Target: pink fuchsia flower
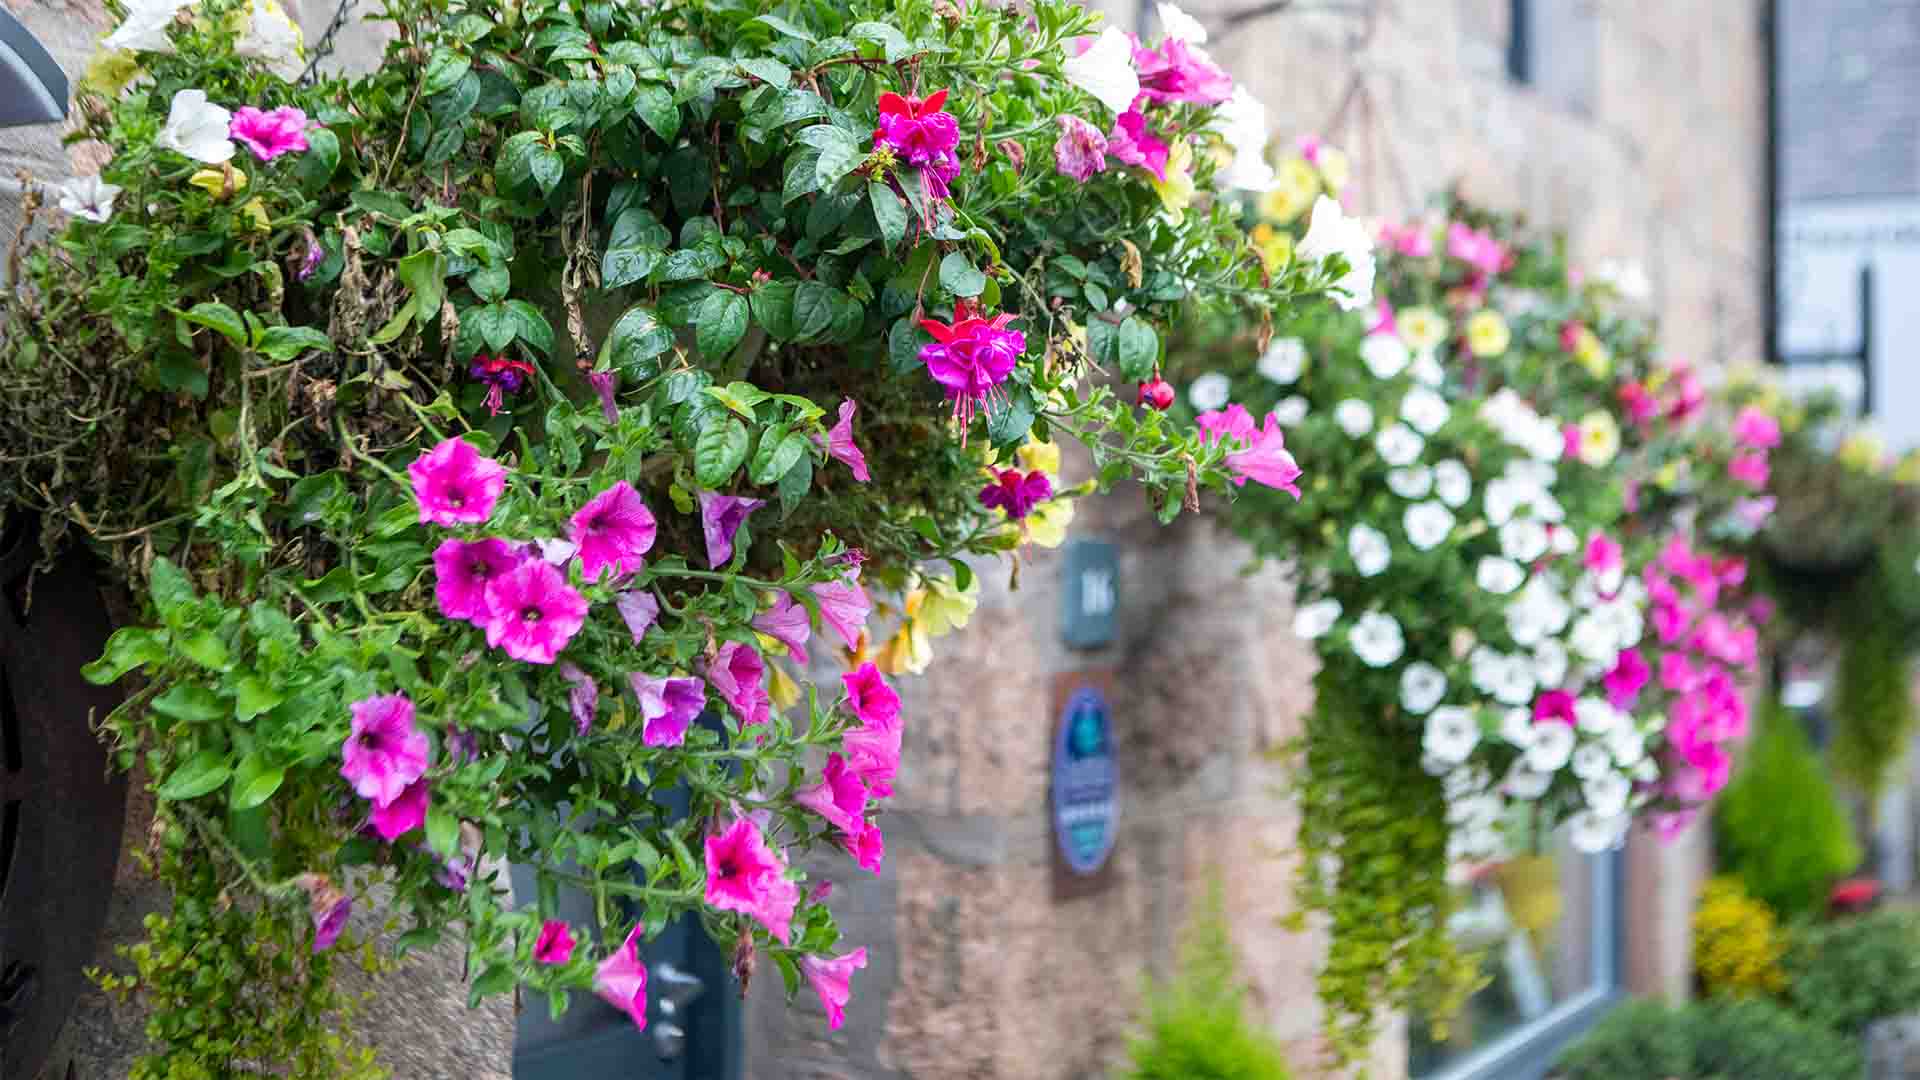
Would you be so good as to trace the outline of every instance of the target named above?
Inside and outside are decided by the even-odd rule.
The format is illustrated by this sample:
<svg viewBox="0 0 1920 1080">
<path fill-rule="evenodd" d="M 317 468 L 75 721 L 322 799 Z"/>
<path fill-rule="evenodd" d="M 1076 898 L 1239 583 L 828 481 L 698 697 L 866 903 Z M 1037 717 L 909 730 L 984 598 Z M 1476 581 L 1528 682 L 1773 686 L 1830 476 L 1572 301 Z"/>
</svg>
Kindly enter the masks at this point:
<svg viewBox="0 0 1920 1080">
<path fill-rule="evenodd" d="M 1563 723 L 1571 727 L 1577 724 L 1574 696 L 1570 693 L 1562 690 L 1550 690 L 1537 695 L 1534 704 L 1534 723 L 1539 724 L 1552 721 Z"/>
<path fill-rule="evenodd" d="M 1704 685 L 1704 676 L 1684 652 L 1670 651 L 1661 655 L 1659 678 L 1662 687 L 1671 692 L 1682 694 L 1690 693 Z"/>
<path fill-rule="evenodd" d="M 619 949 L 601 961 L 594 972 L 593 988 L 596 995 L 628 1015 L 637 1029 L 644 1030 L 647 1023 L 647 970 L 639 955 L 637 942 L 643 927 L 636 923 Z"/>
<path fill-rule="evenodd" d="M 629 682 L 638 702 L 643 722 L 643 743 L 649 747 L 680 746 L 689 727 L 707 706 L 705 688 L 700 680 L 691 676 L 661 677 L 636 672 L 629 675 Z"/>
<path fill-rule="evenodd" d="M 1233 403 L 1220 410 L 1212 410 L 1200 413 L 1196 418 L 1196 425 L 1201 433 L 1201 442 L 1207 446 L 1225 442 L 1244 447 L 1253 441 L 1258 431 L 1257 423 L 1243 405 Z"/>
<path fill-rule="evenodd" d="M 1096 127 L 1079 117 L 1061 114 L 1056 120 L 1061 131 L 1053 149 L 1057 172 L 1084 184 L 1094 175 L 1105 170 L 1108 140 Z"/>
<path fill-rule="evenodd" d="M 1167 38 L 1156 50 L 1134 44 L 1133 57 L 1143 98 L 1162 103 L 1178 102 L 1199 105 L 1218 105 L 1232 96 L 1233 82 L 1229 75 L 1181 38 Z"/>
<path fill-rule="evenodd" d="M 1601 531 L 1596 530 L 1589 538 L 1583 554 L 1583 564 L 1585 568 L 1597 574 L 1608 574 L 1624 569 L 1623 548 Z"/>
<path fill-rule="evenodd" d="M 1125 164 L 1144 168 L 1160 181 L 1166 181 L 1165 169 L 1170 156 L 1170 146 L 1146 129 L 1144 115 L 1135 108 L 1117 115 L 1115 126 L 1106 136 L 1106 153 Z"/>
<path fill-rule="evenodd" d="M 1757 490 L 1765 488 L 1769 480 L 1770 472 L 1767 455 L 1763 450 L 1733 454 L 1728 461 L 1727 470 L 1730 476 L 1751 488 Z"/>
<path fill-rule="evenodd" d="M 740 912 L 760 919 L 783 945 L 788 939 L 786 923 L 798 898 L 798 889 L 785 879 L 785 865 L 766 842 L 758 826 L 746 818 L 738 818 L 722 829 L 709 835 L 705 842 L 706 879 L 705 902 L 716 910 Z M 784 899 L 790 891 L 792 900 Z"/>
<path fill-rule="evenodd" d="M 1769 450 L 1778 446 L 1782 437 L 1779 423 L 1763 409 L 1751 405 L 1742 409 L 1735 418 L 1732 430 L 1735 441 L 1744 446 L 1758 450 Z"/>
<path fill-rule="evenodd" d="M 424 825 L 429 804 L 429 782 L 423 778 L 411 782 L 395 799 L 385 805 L 375 804 L 371 810 L 370 823 L 375 831 L 385 840 L 390 842 L 412 830 Z"/>
<path fill-rule="evenodd" d="M 811 635 L 811 625 L 807 610 L 789 594 L 784 592 L 779 594 L 772 606 L 757 616 L 752 623 L 755 629 L 780 641 L 787 647 L 789 655 L 800 664 L 810 663 L 805 644 Z"/>
<path fill-rule="evenodd" d="M 469 370 L 470 377 L 488 387 L 484 402 L 492 416 L 503 410 L 505 396 L 519 393 L 528 383 L 534 373 L 531 363 L 521 360 L 477 354 L 471 363 Z"/>
<path fill-rule="evenodd" d="M 698 494 L 709 565 L 716 569 L 726 566 L 733 558 L 735 536 L 750 515 L 764 504 L 764 500 L 724 495 L 703 491 Z"/>
<path fill-rule="evenodd" d="M 627 481 L 619 481 L 588 501 L 571 519 L 570 539 L 577 547 L 584 577 L 590 581 L 597 580 L 606 568 L 611 567 L 616 576 L 637 572 L 644 567 L 643 556 L 653 546 L 657 531 L 655 518 L 636 490 Z"/>
<path fill-rule="evenodd" d="M 852 428 L 858 405 L 852 398 L 844 399 L 839 406 L 837 423 L 828 431 L 822 447 L 828 456 L 843 463 L 849 467 L 855 480 L 863 483 L 870 482 L 870 475 L 864 455 L 855 441 Z"/>
<path fill-rule="evenodd" d="M 771 702 L 763 683 L 765 669 L 763 660 L 757 651 L 738 642 L 729 641 L 721 645 L 707 669 L 707 678 L 740 719 L 743 726 L 766 723 L 770 718 Z"/>
<path fill-rule="evenodd" d="M 1249 448 L 1228 454 L 1225 461 L 1236 486 L 1242 486 L 1250 479 L 1269 487 L 1287 492 L 1298 500 L 1302 496 L 1296 483 L 1302 471 L 1284 445 L 1284 436 L 1276 414 L 1268 413 L 1264 427 L 1257 438 Z"/>
<path fill-rule="evenodd" d="M 1051 483 L 1045 472 L 1038 470 L 1023 474 L 1017 469 L 995 470 L 995 481 L 983 487 L 978 496 L 980 502 L 989 509 L 999 509 L 1015 520 L 1023 519 L 1036 505 L 1051 498 L 1053 494 Z"/>
<path fill-rule="evenodd" d="M 826 959 L 813 955 L 803 956 L 799 962 L 800 970 L 817 993 L 828 1015 L 830 1030 L 838 1030 L 844 1022 L 844 1008 L 850 1000 L 850 980 L 853 971 L 863 969 L 867 962 L 867 951 L 863 946 L 841 957 Z"/>
<path fill-rule="evenodd" d="M 288 152 L 305 152 L 309 147 L 306 131 L 309 123 L 307 115 L 300 109 L 284 105 L 266 112 L 252 106 L 243 106 L 234 111 L 229 127 L 229 136 L 244 145 L 261 161 L 270 161 Z"/>
<path fill-rule="evenodd" d="M 1006 312 L 987 319 L 972 316 L 970 307 L 966 313 L 956 309 L 955 322 L 949 325 L 932 319 L 920 319 L 920 326 L 936 340 L 920 348 L 919 358 L 953 403 L 953 414 L 963 426 L 969 425 L 977 409 L 1001 395 L 999 389 L 1010 374 L 1027 345 L 1023 332 L 1006 328 L 1016 316 Z"/>
<path fill-rule="evenodd" d="M 942 89 L 924 98 L 905 96 L 891 92 L 881 94 L 878 100 L 878 125 L 873 135 L 874 148 L 890 148 L 898 159 L 917 168 L 953 161 L 953 153 L 958 144 L 959 131 L 956 119 L 942 110 L 949 91 Z"/>
<path fill-rule="evenodd" d="M 842 676 L 851 711 L 866 727 L 885 728 L 897 727 L 901 702 L 897 692 L 887 683 L 873 662 L 868 662 Z"/>
<path fill-rule="evenodd" d="M 650 592 L 642 590 L 629 590 L 616 595 L 614 600 L 615 606 L 629 630 L 634 644 L 640 644 L 645 634 L 657 620 L 660 608 L 658 599 Z"/>
<path fill-rule="evenodd" d="M 1610 703 L 1617 709 L 1628 709 L 1635 703 L 1650 678 L 1650 669 L 1641 654 L 1635 648 L 1619 651 L 1615 665 L 1602 680 Z"/>
<path fill-rule="evenodd" d="M 571 662 L 560 664 L 559 672 L 570 684 L 569 695 L 569 708 L 576 727 L 576 734 L 584 735 L 591 730 L 596 713 L 599 694 L 598 686 L 593 678 Z"/>
<path fill-rule="evenodd" d="M 471 541 L 449 538 L 436 547 L 433 557 L 436 579 L 435 592 L 441 614 L 445 617 L 482 624 L 487 616 L 486 590 L 488 585 L 518 565 L 521 557 L 507 542 L 493 538 Z"/>
<path fill-rule="evenodd" d="M 857 772 L 849 768 L 844 757 L 837 752 L 829 754 L 821 782 L 797 793 L 793 797 L 799 804 L 812 810 L 850 838 L 865 828 L 864 812 L 868 799 L 867 786 Z"/>
<path fill-rule="evenodd" d="M 849 648 L 857 648 L 871 610 L 871 601 L 858 580 L 856 572 L 841 580 L 825 583 L 814 587 L 813 594 L 819 606 L 822 621 L 833 628 Z"/>
<path fill-rule="evenodd" d="M 453 526 L 486 523 L 505 487 L 507 470 L 497 462 L 480 454 L 472 445 L 459 438 L 452 438 L 442 442 L 410 464 L 408 469 L 421 523 Z"/>
<path fill-rule="evenodd" d="M 880 873 L 884 857 L 884 839 L 878 824 L 866 821 L 863 828 L 856 834 L 843 839 L 846 849 L 860 867 L 875 875 Z"/>
<path fill-rule="evenodd" d="M 1630 420 L 1636 425 L 1645 426 L 1659 415 L 1659 403 L 1652 393 L 1648 391 L 1642 383 L 1635 381 L 1629 381 L 1620 385 L 1616 392 L 1617 398 L 1625 409 Z"/>
<path fill-rule="evenodd" d="M 576 943 L 566 922 L 558 920 L 546 920 L 543 924 L 532 951 L 532 958 L 538 963 L 551 966 L 565 964 L 571 959 Z"/>
<path fill-rule="evenodd" d="M 408 786 L 425 774 L 429 748 L 428 736 L 414 724 L 414 705 L 404 694 L 376 695 L 351 704 L 351 732 L 342 747 L 343 764 L 340 772 L 359 795 L 382 807 L 395 801 Z"/>
<path fill-rule="evenodd" d="M 559 570 L 544 561 L 529 559 L 489 584 L 487 589 L 488 615 L 485 627 L 488 646 L 501 648 L 511 657 L 528 663 L 551 664 L 584 623 L 589 606 L 585 598 L 571 587 Z"/>
</svg>

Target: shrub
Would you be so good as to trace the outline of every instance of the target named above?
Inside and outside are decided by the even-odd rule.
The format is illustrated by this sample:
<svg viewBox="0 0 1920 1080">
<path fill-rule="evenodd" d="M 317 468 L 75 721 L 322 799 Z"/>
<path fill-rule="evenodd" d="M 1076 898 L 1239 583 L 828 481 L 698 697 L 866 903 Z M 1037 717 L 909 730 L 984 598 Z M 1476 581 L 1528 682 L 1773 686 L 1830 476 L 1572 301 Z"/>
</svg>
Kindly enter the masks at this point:
<svg viewBox="0 0 1920 1080">
<path fill-rule="evenodd" d="M 1130 1080 L 1286 1080 L 1289 1074 L 1281 1047 L 1271 1036 L 1247 1019 L 1243 1007 L 1244 991 L 1241 987 L 1216 883 L 1201 911 L 1187 929 L 1177 974 L 1163 985 L 1148 984 L 1146 1030 L 1129 1044 L 1130 1068 L 1124 1075 Z"/>
<path fill-rule="evenodd" d="M 1559 1080 L 1813 1080 L 1858 1080 L 1863 1066 L 1854 1040 L 1801 1018 L 1777 1004 L 1761 999 L 1723 999 L 1671 1008 L 1658 1001 L 1638 1000 L 1615 1010 L 1561 1057 L 1553 1074 Z"/>
<path fill-rule="evenodd" d="M 1716 836 L 1724 865 L 1741 877 L 1749 893 L 1788 917 L 1817 911 L 1831 881 L 1853 868 L 1861 857 L 1847 818 L 1799 721 L 1776 704 L 1762 710 L 1761 725 L 1741 774 L 1725 791 L 1716 810 Z"/>
<path fill-rule="evenodd" d="M 1790 1003 L 1804 1018 L 1854 1036 L 1874 1020 L 1920 1009 L 1920 915 L 1910 911 L 1887 910 L 1856 918 L 1805 927 L 1793 933 L 1785 959 Z"/>
<path fill-rule="evenodd" d="M 1873 799 L 1881 793 L 1892 765 L 1901 760 L 1914 728 L 1914 712 L 1909 681 L 1909 635 L 1881 601 L 1859 605 L 1879 615 L 1852 628 L 1836 672 L 1833 736 L 1830 753 L 1835 774 Z M 1870 580 L 1876 584 L 1884 574 L 1876 574 Z M 1878 589 L 1870 589 L 1877 596 L 1885 595 Z"/>
<path fill-rule="evenodd" d="M 1707 993 L 1741 996 L 1776 994 L 1786 987 L 1786 978 L 1780 962 L 1787 945 L 1778 929 L 1773 911 L 1749 895 L 1736 877 L 1720 877 L 1706 884 L 1692 920 L 1695 969 Z"/>
</svg>

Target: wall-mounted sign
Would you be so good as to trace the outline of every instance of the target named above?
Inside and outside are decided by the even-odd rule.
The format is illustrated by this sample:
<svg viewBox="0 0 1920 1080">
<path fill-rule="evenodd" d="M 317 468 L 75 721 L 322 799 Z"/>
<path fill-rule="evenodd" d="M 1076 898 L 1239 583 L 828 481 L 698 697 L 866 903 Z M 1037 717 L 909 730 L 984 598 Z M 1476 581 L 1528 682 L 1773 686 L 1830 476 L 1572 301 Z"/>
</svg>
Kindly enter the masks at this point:
<svg viewBox="0 0 1920 1080">
<path fill-rule="evenodd" d="M 1115 619 L 1118 606 L 1118 554 L 1115 545 L 1104 541 L 1072 540 L 1066 546 L 1066 587 L 1063 594 L 1062 631 L 1066 644 L 1074 648 L 1090 649 L 1104 646 L 1111 642 L 1115 633 Z"/>
<path fill-rule="evenodd" d="M 1103 876 L 1119 832 L 1119 776 L 1109 691 L 1112 680 L 1108 673 L 1063 676 L 1058 685 L 1053 735 L 1050 807 L 1057 860 L 1056 895 L 1074 895 L 1088 891 L 1089 879 Z"/>
</svg>

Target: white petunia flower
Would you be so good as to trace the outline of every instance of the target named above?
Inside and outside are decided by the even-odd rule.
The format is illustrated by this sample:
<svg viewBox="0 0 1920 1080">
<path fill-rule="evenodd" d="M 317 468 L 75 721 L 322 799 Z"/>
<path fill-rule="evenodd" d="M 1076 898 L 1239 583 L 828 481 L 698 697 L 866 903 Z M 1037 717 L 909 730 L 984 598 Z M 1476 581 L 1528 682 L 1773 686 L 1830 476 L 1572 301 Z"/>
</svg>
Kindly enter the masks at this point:
<svg viewBox="0 0 1920 1080">
<path fill-rule="evenodd" d="M 1565 449 L 1565 436 L 1559 426 L 1549 418 L 1537 418 L 1535 422 L 1527 426 L 1521 434 L 1524 440 L 1523 446 L 1538 462 L 1549 463 L 1559 461 Z"/>
<path fill-rule="evenodd" d="M 1631 768 L 1641 763 L 1645 756 L 1644 736 L 1630 723 L 1622 723 L 1604 737 L 1605 744 L 1616 763 L 1623 768 Z"/>
<path fill-rule="evenodd" d="M 1126 112 L 1140 92 L 1140 84 L 1133 60 L 1133 47 L 1128 35 L 1117 27 L 1108 26 L 1086 51 L 1077 56 L 1069 56 L 1063 64 L 1063 72 L 1068 82 L 1093 96 L 1117 115 Z"/>
<path fill-rule="evenodd" d="M 1375 448 L 1389 466 L 1405 466 L 1413 464 L 1417 460 L 1424 446 L 1424 440 L 1404 424 L 1395 423 L 1383 429 L 1375 439 Z"/>
<path fill-rule="evenodd" d="M 1507 595 L 1522 585 L 1526 579 L 1526 571 L 1518 564 L 1508 559 L 1488 556 L 1480 560 L 1476 568 L 1476 582 L 1483 590 L 1498 595 Z"/>
<path fill-rule="evenodd" d="M 1646 757 L 1633 766 L 1633 778 L 1637 781 L 1644 783 L 1652 783 L 1660 779 L 1660 768 L 1658 762 L 1650 757 Z"/>
<path fill-rule="evenodd" d="M 1390 332 L 1380 332 L 1367 335 L 1363 340 L 1359 352 L 1363 363 L 1376 378 L 1389 379 L 1399 375 L 1409 364 L 1411 356 L 1407 347 L 1397 334 Z"/>
<path fill-rule="evenodd" d="M 1583 810 L 1571 816 L 1568 822 L 1568 833 L 1570 841 L 1577 851 L 1590 854 L 1603 852 L 1617 847 L 1623 842 L 1630 819 L 1627 815 L 1602 816 L 1590 810 Z"/>
<path fill-rule="evenodd" d="M 170 54 L 176 51 L 167 31 L 180 10 L 193 0 L 130 0 L 126 17 L 118 27 L 102 41 L 102 47 L 111 50 L 131 50 L 166 53 Z"/>
<path fill-rule="evenodd" d="M 1578 550 L 1579 544 L 1578 539 L 1570 529 L 1560 526 L 1555 526 L 1550 531 L 1550 548 L 1555 554 L 1564 555 L 1571 554 Z"/>
<path fill-rule="evenodd" d="M 1455 524 L 1454 515 L 1437 501 L 1417 503 L 1407 508 L 1403 518 L 1403 525 L 1410 544 L 1416 549 L 1422 551 L 1430 550 L 1447 540 Z"/>
<path fill-rule="evenodd" d="M 1475 834 L 1490 829 L 1497 821 L 1503 805 L 1499 798 L 1488 795 L 1478 795 L 1452 802 L 1447 806 L 1446 817 L 1448 824 Z"/>
<path fill-rule="evenodd" d="M 1525 767 L 1524 761 L 1517 761 L 1509 772 L 1502 786 L 1502 791 L 1511 798 L 1526 801 L 1536 800 L 1545 795 L 1551 784 L 1552 774 L 1535 771 Z"/>
<path fill-rule="evenodd" d="M 1518 519 L 1510 521 L 1498 529 L 1502 552 L 1506 557 L 1528 565 L 1546 554 L 1549 546 L 1549 539 L 1545 525 L 1530 519 Z"/>
<path fill-rule="evenodd" d="M 1596 743 L 1586 743 L 1578 746 L 1571 756 L 1571 769 L 1576 776 L 1584 780 L 1590 780 L 1612 772 L 1612 762 L 1610 756 L 1604 747 Z"/>
<path fill-rule="evenodd" d="M 232 115 L 229 110 L 209 102 L 204 91 L 187 88 L 176 93 L 171 102 L 169 116 L 157 139 L 158 145 L 207 164 L 221 164 L 232 158 L 236 148 L 227 135 Z"/>
<path fill-rule="evenodd" d="M 1569 658 L 1567 650 L 1557 639 L 1547 638 L 1539 643 L 1533 650 L 1533 673 L 1539 685 L 1550 688 L 1559 686 L 1565 679 L 1569 668 Z"/>
<path fill-rule="evenodd" d="M 1606 737 L 1621 726 L 1630 726 L 1625 715 L 1604 699 L 1595 697 L 1582 697 L 1575 702 L 1576 725 L 1581 733 L 1597 737 Z"/>
<path fill-rule="evenodd" d="M 1488 523 L 1497 528 L 1511 521 L 1516 511 L 1532 497 L 1530 489 L 1508 477 L 1502 476 L 1495 478 L 1486 484 L 1483 494 L 1483 507 Z"/>
<path fill-rule="evenodd" d="M 1571 613 L 1570 607 L 1545 578 L 1535 576 L 1521 592 L 1506 613 L 1509 633 L 1516 643 L 1528 647 L 1534 646 L 1547 636 L 1559 633 L 1566 625 Z"/>
<path fill-rule="evenodd" d="M 1293 395 L 1279 402 L 1271 412 L 1277 423 L 1284 427 L 1296 426 L 1307 417 L 1310 405 L 1304 397 Z"/>
<path fill-rule="evenodd" d="M 1387 476 L 1388 487 L 1398 496 L 1408 499 L 1418 499 L 1426 497 L 1433 487 L 1433 471 L 1426 466 L 1420 465 L 1411 467 L 1392 469 Z"/>
<path fill-rule="evenodd" d="M 1521 705 L 1531 701 L 1537 688 L 1530 659 L 1525 654 L 1503 658 L 1494 670 L 1491 693 L 1495 700 L 1507 705 Z"/>
<path fill-rule="evenodd" d="M 1391 560 L 1391 546 L 1385 534 L 1370 526 L 1363 523 L 1354 525 L 1349 533 L 1348 550 L 1361 577 L 1374 577 L 1386 570 Z"/>
<path fill-rule="evenodd" d="M 1639 605 L 1622 598 L 1597 606 L 1591 613 L 1604 624 L 1612 635 L 1616 651 L 1633 647 L 1639 643 L 1644 633 L 1644 618 Z"/>
<path fill-rule="evenodd" d="M 1587 779 L 1582 788 L 1588 807 L 1595 813 L 1603 817 L 1611 818 L 1624 813 L 1632 790 L 1631 782 L 1624 776 L 1612 772 Z"/>
<path fill-rule="evenodd" d="M 1446 423 L 1450 415 L 1450 408 L 1437 392 L 1422 386 L 1416 386 L 1403 397 L 1400 408 L 1400 415 L 1407 424 L 1423 435 L 1432 435 Z"/>
<path fill-rule="evenodd" d="M 1499 732 L 1502 739 L 1512 745 L 1523 750 L 1533 745 L 1537 738 L 1537 729 L 1530 709 L 1517 706 L 1506 710 L 1502 716 Z"/>
<path fill-rule="evenodd" d="M 1597 664 L 1610 663 L 1617 655 L 1619 648 L 1616 636 L 1609 624 L 1594 612 L 1588 612 L 1574 621 L 1569 637 L 1569 643 L 1574 652 L 1590 663 Z"/>
<path fill-rule="evenodd" d="M 1404 652 L 1404 640 L 1400 626 L 1392 616 L 1379 612 L 1369 612 L 1358 618 L 1349 634 L 1349 644 L 1356 656 L 1368 666 L 1376 668 L 1384 667 L 1397 661 Z"/>
<path fill-rule="evenodd" d="M 1414 359 L 1410 367 L 1410 375 L 1417 382 L 1430 388 L 1439 389 L 1445 381 L 1445 372 L 1432 350 L 1426 350 L 1419 353 Z"/>
<path fill-rule="evenodd" d="M 1434 473 L 1437 497 L 1450 506 L 1457 509 L 1470 498 L 1472 487 L 1471 475 L 1465 465 L 1458 460 L 1450 459 L 1434 465 Z"/>
<path fill-rule="evenodd" d="M 1572 753 L 1576 740 L 1573 730 L 1562 723 L 1550 722 L 1536 725 L 1536 736 L 1532 745 L 1524 752 L 1523 757 L 1528 767 L 1536 771 L 1550 774 L 1564 767 Z"/>
<path fill-rule="evenodd" d="M 1320 638 L 1332 629 L 1343 611 L 1337 600 L 1329 598 L 1304 605 L 1296 610 L 1292 625 L 1293 632 L 1301 638 L 1311 640 Z"/>
<path fill-rule="evenodd" d="M 1295 247 L 1295 257 L 1308 262 L 1321 262 L 1335 255 L 1343 256 L 1348 268 L 1345 274 L 1334 283 L 1333 301 L 1343 310 L 1354 311 L 1370 305 L 1374 297 L 1375 260 L 1371 233 L 1360 220 L 1346 217 L 1339 203 L 1323 194 L 1315 200 L 1307 232 Z"/>
<path fill-rule="evenodd" d="M 1196 411 L 1209 411 L 1223 408 L 1229 403 L 1231 395 L 1231 381 L 1226 375 L 1216 372 L 1208 372 L 1194 379 L 1188 389 L 1189 400 Z"/>
<path fill-rule="evenodd" d="M 235 55 L 260 59 L 276 74 L 287 80 L 295 79 L 302 71 L 304 65 L 303 38 L 300 28 L 276 0 L 251 0 L 247 24 L 235 47 Z"/>
<path fill-rule="evenodd" d="M 1345 399 L 1335 406 L 1334 417 L 1336 423 L 1350 438 L 1360 438 L 1373 428 L 1374 418 L 1372 409 L 1366 402 L 1358 399 Z"/>
<path fill-rule="evenodd" d="M 112 214 L 114 200 L 124 189 L 119 186 L 103 182 L 98 174 L 72 178 L 58 187 L 58 205 L 61 210 L 73 216 L 97 223 L 103 223 L 109 220 Z"/>
<path fill-rule="evenodd" d="M 1445 675 L 1434 665 L 1422 661 L 1409 664 L 1402 674 L 1400 685 L 1400 701 L 1403 708 L 1412 715 L 1424 715 L 1433 709 L 1445 694 L 1448 686 Z"/>
<path fill-rule="evenodd" d="M 1208 32 L 1201 23 L 1176 5 L 1160 1 L 1157 5 L 1157 13 L 1166 37 L 1180 39 L 1194 45 L 1202 45 L 1208 41 Z"/>
<path fill-rule="evenodd" d="M 1491 694 L 1499 676 L 1504 660 L 1504 656 L 1484 645 L 1480 645 L 1473 648 L 1469 656 L 1470 677 L 1475 687 L 1485 694 Z"/>
<path fill-rule="evenodd" d="M 1274 338 L 1258 360 L 1256 368 L 1259 374 L 1280 385 L 1292 385 L 1304 372 L 1307 364 L 1308 354 L 1305 342 L 1299 337 Z"/>
<path fill-rule="evenodd" d="M 1455 767 L 1445 771 L 1442 784 L 1444 796 L 1449 803 L 1457 802 L 1486 792 L 1492 786 L 1492 778 L 1485 766 L 1477 763 Z"/>
<path fill-rule="evenodd" d="M 1610 285 L 1624 298 L 1635 303 L 1644 303 L 1651 296 L 1651 282 L 1642 263 L 1634 260 L 1603 259 L 1594 268 L 1594 279 Z"/>
<path fill-rule="evenodd" d="M 1270 133 L 1266 106 L 1255 98 L 1242 86 L 1236 86 L 1228 100 L 1219 106 L 1211 126 L 1220 133 L 1233 154 L 1231 164 L 1217 174 L 1216 181 L 1222 187 L 1257 192 L 1269 192 L 1277 183 L 1276 173 L 1264 156 Z M 1172 5 L 1161 4 L 1163 11 Z"/>
</svg>

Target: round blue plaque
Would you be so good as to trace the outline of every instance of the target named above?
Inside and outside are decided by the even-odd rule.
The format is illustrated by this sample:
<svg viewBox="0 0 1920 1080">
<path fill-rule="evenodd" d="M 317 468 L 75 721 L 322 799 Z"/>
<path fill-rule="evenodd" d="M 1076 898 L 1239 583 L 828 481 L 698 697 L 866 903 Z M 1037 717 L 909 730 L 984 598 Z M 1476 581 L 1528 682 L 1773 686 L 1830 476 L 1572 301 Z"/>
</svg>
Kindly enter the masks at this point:
<svg viewBox="0 0 1920 1080">
<path fill-rule="evenodd" d="M 1055 834 L 1066 864 L 1075 874 L 1086 876 L 1098 872 L 1113 849 L 1118 829 L 1118 778 L 1109 705 L 1103 694 L 1092 686 L 1081 686 L 1070 695 L 1060 717 L 1054 742 L 1051 803 Z"/>
</svg>

